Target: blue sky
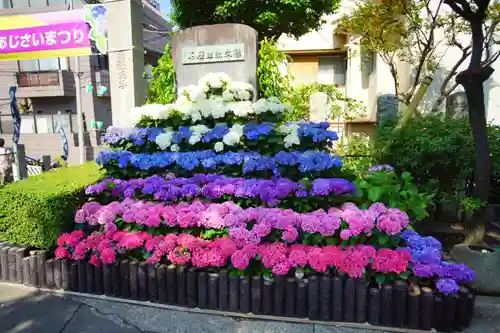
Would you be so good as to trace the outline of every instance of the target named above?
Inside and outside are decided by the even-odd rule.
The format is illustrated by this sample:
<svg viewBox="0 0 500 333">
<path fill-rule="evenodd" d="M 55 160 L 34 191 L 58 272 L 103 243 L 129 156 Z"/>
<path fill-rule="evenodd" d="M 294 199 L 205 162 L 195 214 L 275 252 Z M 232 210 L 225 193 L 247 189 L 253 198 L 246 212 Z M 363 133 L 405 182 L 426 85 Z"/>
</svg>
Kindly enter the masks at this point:
<svg viewBox="0 0 500 333">
<path fill-rule="evenodd" d="M 170 0 L 159 0 L 160 4 L 161 11 L 167 14 L 170 12 Z"/>
</svg>

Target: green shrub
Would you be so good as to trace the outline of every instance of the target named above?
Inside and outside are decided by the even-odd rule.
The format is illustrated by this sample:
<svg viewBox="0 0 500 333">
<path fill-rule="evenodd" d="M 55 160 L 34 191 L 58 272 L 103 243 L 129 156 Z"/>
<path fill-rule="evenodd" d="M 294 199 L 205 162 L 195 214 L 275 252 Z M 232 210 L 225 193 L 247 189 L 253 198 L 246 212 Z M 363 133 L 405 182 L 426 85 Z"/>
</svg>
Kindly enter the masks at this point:
<svg viewBox="0 0 500 333">
<path fill-rule="evenodd" d="M 379 162 L 389 164 L 400 170 L 410 171 L 419 185 L 429 187 L 436 191 L 447 193 L 452 193 L 456 190 L 462 190 L 464 180 L 472 175 L 474 164 L 474 145 L 468 120 L 462 119 L 443 119 L 438 115 L 428 115 L 411 120 L 401 131 L 393 131 L 393 124 L 389 122 L 378 128 L 375 147 Z"/>
<path fill-rule="evenodd" d="M 54 248 L 57 239 L 61 232 L 71 230 L 76 209 L 85 201 L 84 191 L 85 187 L 101 179 L 103 174 L 95 163 L 89 163 L 84 165 L 57 169 L 17 182 L 8 185 L 0 189 L 0 239 L 13 244 L 20 244 L 45 249 Z"/>
</svg>

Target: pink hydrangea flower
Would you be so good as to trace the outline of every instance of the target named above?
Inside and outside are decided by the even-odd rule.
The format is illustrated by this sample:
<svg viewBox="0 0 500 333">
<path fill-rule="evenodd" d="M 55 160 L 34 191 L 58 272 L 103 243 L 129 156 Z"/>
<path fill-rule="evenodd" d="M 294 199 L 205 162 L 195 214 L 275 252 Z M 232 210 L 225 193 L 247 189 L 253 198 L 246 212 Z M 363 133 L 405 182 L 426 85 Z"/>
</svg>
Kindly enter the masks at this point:
<svg viewBox="0 0 500 333">
<path fill-rule="evenodd" d="M 191 259 L 191 254 L 180 246 L 178 246 L 175 248 L 169 253 L 168 258 L 169 261 L 176 265 L 184 265 L 188 263 Z"/>
<path fill-rule="evenodd" d="M 341 231 L 340 236 L 342 240 L 347 240 L 353 235 L 351 230 L 347 229 L 345 229 Z"/>
<path fill-rule="evenodd" d="M 287 259 L 287 250 L 286 246 L 282 243 L 274 242 L 276 243 L 267 244 L 259 246 L 259 253 L 261 256 L 261 261 L 265 268 L 271 268 L 277 264 Z"/>
<path fill-rule="evenodd" d="M 218 238 L 206 246 L 211 247 L 219 247 L 224 255 L 227 257 L 231 256 L 237 249 L 236 245 L 231 239 L 227 238 Z"/>
<path fill-rule="evenodd" d="M 95 254 L 93 254 L 90 258 L 90 263 L 94 266 L 98 267 L 102 264 L 101 263 L 97 255 Z"/>
<path fill-rule="evenodd" d="M 76 246 L 85 235 L 83 231 L 81 230 L 76 230 L 66 235 L 66 244 L 71 247 L 72 247 Z"/>
<path fill-rule="evenodd" d="M 293 244 L 289 249 L 288 261 L 292 267 L 304 267 L 306 266 L 308 262 L 308 258 L 305 246 L 299 246 L 303 244 Z"/>
<path fill-rule="evenodd" d="M 85 259 L 87 253 L 89 249 L 88 245 L 86 241 L 87 240 L 82 240 L 81 242 L 77 244 L 72 254 L 72 259 L 75 260 L 81 260 Z"/>
<path fill-rule="evenodd" d="M 70 253 L 68 249 L 63 247 L 58 247 L 57 249 L 56 247 L 55 254 L 56 258 L 67 259 L 65 258 L 70 258 Z"/>
<path fill-rule="evenodd" d="M 368 210 L 375 214 L 375 218 L 376 217 L 380 216 L 380 214 L 387 212 L 387 208 L 383 203 L 377 202 L 371 205 Z"/>
<path fill-rule="evenodd" d="M 243 252 L 246 253 L 249 258 L 253 258 L 257 255 L 259 247 L 258 245 L 254 244 L 246 244 L 242 249 Z"/>
<path fill-rule="evenodd" d="M 298 237 L 299 236 L 298 232 L 295 228 L 291 226 L 287 226 L 283 232 L 282 235 L 282 239 L 290 243 L 294 242 Z"/>
<path fill-rule="evenodd" d="M 394 273 L 398 274 L 402 273 L 406 271 L 408 266 L 410 255 L 404 251 L 400 251 L 388 249 L 380 249 L 375 256 L 372 264 L 371 264 L 374 270 L 381 273 Z"/>
<path fill-rule="evenodd" d="M 250 260 L 250 259 L 247 253 L 242 250 L 238 250 L 231 255 L 231 262 L 234 267 L 239 270 L 243 270 L 247 268 L 249 264 Z"/>
<path fill-rule="evenodd" d="M 324 272 L 326 271 L 328 267 L 329 259 L 327 255 L 323 252 L 322 248 L 318 247 L 314 247 L 309 251 L 307 256 L 309 265 L 316 271 L 319 272 Z"/>
<path fill-rule="evenodd" d="M 251 231 L 248 230 L 242 227 L 233 227 L 229 229 L 229 233 L 231 240 L 233 240 L 237 246 L 241 248 L 242 247 L 248 244 L 254 244 Z"/>
<path fill-rule="evenodd" d="M 370 249 L 359 246 L 345 248 L 343 255 L 343 259 L 339 264 L 338 269 L 342 272 L 346 273 L 352 278 L 358 278 L 362 277 L 365 272 L 366 267 L 370 261 L 371 257 L 369 256 L 372 252 Z"/>
<path fill-rule="evenodd" d="M 272 269 L 272 273 L 276 275 L 286 275 L 290 271 L 291 267 L 290 261 L 286 260 L 275 265 Z"/>
<path fill-rule="evenodd" d="M 164 236 L 160 235 L 158 235 L 147 241 L 146 242 L 145 247 L 146 251 L 150 252 L 156 249 L 164 240 Z"/>
<path fill-rule="evenodd" d="M 62 247 L 67 244 L 66 243 L 69 236 L 69 234 L 67 233 L 63 233 L 58 237 L 57 241 L 57 245 L 60 247 Z"/>
<path fill-rule="evenodd" d="M 114 249 L 110 247 L 100 250 L 100 254 L 101 260 L 104 264 L 112 264 L 116 262 L 116 253 Z"/>
<path fill-rule="evenodd" d="M 407 214 L 398 209 L 391 208 L 380 214 L 377 220 L 377 229 L 390 235 L 394 235 L 400 233 L 403 229 L 407 227 L 409 223 L 409 218 Z"/>
<path fill-rule="evenodd" d="M 256 235 L 261 238 L 266 236 L 270 234 L 272 230 L 271 224 L 267 222 L 262 222 L 257 224 L 252 228 L 252 232 Z"/>
<path fill-rule="evenodd" d="M 132 233 L 126 232 L 121 235 L 121 236 L 118 241 L 117 247 L 123 249 L 125 249 L 130 250 L 139 248 L 143 246 L 144 242 L 144 240 L 141 233 Z"/>
</svg>

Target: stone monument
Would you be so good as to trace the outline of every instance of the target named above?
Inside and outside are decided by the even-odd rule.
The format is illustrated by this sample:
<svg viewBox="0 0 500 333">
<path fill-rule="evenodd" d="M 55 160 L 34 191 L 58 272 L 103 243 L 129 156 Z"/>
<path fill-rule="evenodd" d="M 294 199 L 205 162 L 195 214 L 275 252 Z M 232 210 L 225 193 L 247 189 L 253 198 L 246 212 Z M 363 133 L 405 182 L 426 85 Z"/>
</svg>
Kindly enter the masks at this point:
<svg viewBox="0 0 500 333">
<path fill-rule="evenodd" d="M 310 95 L 310 121 L 315 122 L 323 122 L 329 120 L 329 115 L 330 105 L 328 95 L 322 92 L 316 92 Z"/>
<path fill-rule="evenodd" d="M 183 87 L 194 84 L 203 76 L 212 72 L 225 72 L 235 81 L 251 83 L 257 91 L 257 79 L 256 75 L 257 63 L 258 34 L 253 28 L 240 24 L 217 24 L 192 27 L 178 32 L 172 38 L 172 52 L 176 73 L 177 87 Z"/>
<path fill-rule="evenodd" d="M 460 118 L 468 118 L 468 112 L 467 99 L 465 93 L 461 91 L 459 91 L 452 94 L 446 98 L 446 117 L 455 118 L 459 119 Z"/>
<path fill-rule="evenodd" d="M 132 107 L 143 105 L 145 101 L 145 80 L 143 76 L 144 66 L 143 29 L 142 23 L 143 19 L 143 13 L 142 2 L 139 0 L 107 0 L 106 4 L 108 11 L 108 47 L 110 74 L 110 85 L 112 109 L 112 121 L 113 125 L 121 125 L 128 119 L 127 115 Z"/>
<path fill-rule="evenodd" d="M 397 96 L 393 94 L 389 94 L 380 95 L 377 99 L 377 114 L 376 112 L 377 120 L 377 124 L 396 119 L 398 116 L 399 102 Z"/>
</svg>

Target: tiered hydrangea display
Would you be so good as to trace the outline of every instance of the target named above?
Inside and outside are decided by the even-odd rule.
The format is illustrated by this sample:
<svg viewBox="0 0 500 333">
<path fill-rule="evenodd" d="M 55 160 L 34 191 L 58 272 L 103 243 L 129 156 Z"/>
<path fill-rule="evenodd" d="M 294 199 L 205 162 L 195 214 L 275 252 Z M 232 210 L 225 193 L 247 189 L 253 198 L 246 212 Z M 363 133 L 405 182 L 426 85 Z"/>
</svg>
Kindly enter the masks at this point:
<svg viewBox="0 0 500 333">
<path fill-rule="evenodd" d="M 90 261 L 93 265 L 114 264 L 120 257 L 156 263 L 191 266 L 212 271 L 227 269 L 231 275 L 261 275 L 267 278 L 278 275 L 291 275 L 300 278 L 313 274 L 346 275 L 352 278 L 364 278 L 372 284 L 382 284 L 400 278 L 432 287 L 447 295 L 459 291 L 459 283 L 473 280 L 473 272 L 463 265 L 444 262 L 441 257 L 441 244 L 433 237 L 422 237 L 408 229 L 410 222 L 406 212 L 377 203 L 364 210 L 350 202 L 356 190 L 350 180 L 338 178 L 342 164 L 341 159 L 331 154 L 329 148 L 338 135 L 329 129 L 329 123 L 283 123 L 284 114 L 290 107 L 274 99 L 261 99 L 252 103 L 254 93 L 251 85 L 233 82 L 224 74 L 210 74 L 200 80 L 197 86 L 186 88 L 176 103 L 171 105 L 146 105 L 131 111 L 129 127 L 108 129 L 105 139 L 111 149 L 100 154 L 97 161 L 108 171 L 109 178 L 87 188 L 90 200 L 76 214 L 76 230 L 59 238 L 56 257 Z M 385 172 L 383 168 L 372 172 Z"/>
</svg>

